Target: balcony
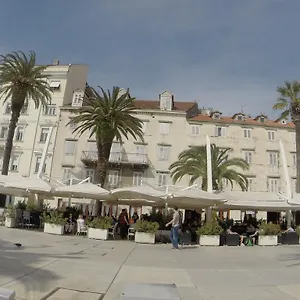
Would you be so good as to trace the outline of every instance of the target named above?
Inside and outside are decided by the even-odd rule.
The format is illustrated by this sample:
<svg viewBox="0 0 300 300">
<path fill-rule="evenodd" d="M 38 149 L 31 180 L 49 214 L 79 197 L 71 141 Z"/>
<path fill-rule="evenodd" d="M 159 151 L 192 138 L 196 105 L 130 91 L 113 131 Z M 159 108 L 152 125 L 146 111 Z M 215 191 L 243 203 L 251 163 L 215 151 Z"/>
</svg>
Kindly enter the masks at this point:
<svg viewBox="0 0 300 300">
<path fill-rule="evenodd" d="M 141 167 L 146 168 L 149 166 L 149 162 L 147 154 L 128 153 L 124 152 L 112 152 L 110 155 L 109 159 L 109 163 L 112 165 L 130 165 L 133 167 Z M 83 151 L 82 156 L 82 162 L 87 165 L 90 164 L 94 164 L 97 162 L 98 156 L 97 151 Z"/>
</svg>

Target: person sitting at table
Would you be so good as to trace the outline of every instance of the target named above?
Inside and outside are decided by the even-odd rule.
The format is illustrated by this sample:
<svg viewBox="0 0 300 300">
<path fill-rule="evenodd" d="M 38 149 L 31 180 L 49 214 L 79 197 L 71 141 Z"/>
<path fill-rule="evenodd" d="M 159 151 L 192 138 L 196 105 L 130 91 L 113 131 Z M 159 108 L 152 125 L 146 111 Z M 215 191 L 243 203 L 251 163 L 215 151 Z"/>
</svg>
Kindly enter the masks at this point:
<svg viewBox="0 0 300 300">
<path fill-rule="evenodd" d="M 286 228 L 288 229 L 284 231 L 284 233 L 288 233 L 295 232 L 294 228 L 290 226 L 291 227 Z"/>
<path fill-rule="evenodd" d="M 236 232 L 232 231 L 232 227 L 230 226 L 226 231 L 226 233 L 231 235 L 232 234 L 238 235 L 240 239 L 240 245 L 244 245 L 243 242 L 244 237 L 241 235 L 240 235 Z"/>
</svg>

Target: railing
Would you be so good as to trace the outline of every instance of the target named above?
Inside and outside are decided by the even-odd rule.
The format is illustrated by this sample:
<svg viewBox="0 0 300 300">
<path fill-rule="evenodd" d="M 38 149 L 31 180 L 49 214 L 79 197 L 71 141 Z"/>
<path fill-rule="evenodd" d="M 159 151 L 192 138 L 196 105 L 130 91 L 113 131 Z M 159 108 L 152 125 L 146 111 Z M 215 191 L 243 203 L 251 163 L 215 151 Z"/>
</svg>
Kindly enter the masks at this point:
<svg viewBox="0 0 300 300">
<path fill-rule="evenodd" d="M 136 164 L 142 164 L 147 165 L 149 164 L 148 157 L 146 154 L 129 153 L 123 152 L 112 152 L 109 158 L 109 162 L 113 163 Z M 99 158 L 98 157 L 97 151 L 83 151 L 82 159 L 86 160 L 95 161 Z"/>
</svg>

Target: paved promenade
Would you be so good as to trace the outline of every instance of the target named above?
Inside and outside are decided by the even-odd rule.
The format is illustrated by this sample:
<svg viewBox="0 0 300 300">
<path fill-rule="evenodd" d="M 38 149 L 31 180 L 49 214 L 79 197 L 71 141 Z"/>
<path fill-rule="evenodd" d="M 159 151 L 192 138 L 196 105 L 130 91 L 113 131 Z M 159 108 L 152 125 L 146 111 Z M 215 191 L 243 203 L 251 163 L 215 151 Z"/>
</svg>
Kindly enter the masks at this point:
<svg viewBox="0 0 300 300">
<path fill-rule="evenodd" d="M 28 300 L 39 300 L 43 299 L 56 300 L 62 299 L 67 300 L 74 299 L 96 300 L 100 299 L 109 300 L 118 299 L 124 285 L 129 282 L 166 283 L 175 283 L 184 300 L 232 300 L 239 299 L 250 300 L 254 299 L 271 300 L 286 299 L 284 300 L 300 299 L 300 246 L 256 247 L 201 247 L 185 248 L 179 251 L 171 250 L 168 245 L 137 245 L 133 242 L 109 241 L 95 241 L 80 237 L 58 236 L 47 235 L 42 233 L 0 227 L 0 287 L 16 290 L 17 299 Z M 20 242 L 24 246 L 19 249 L 11 243 Z"/>
</svg>

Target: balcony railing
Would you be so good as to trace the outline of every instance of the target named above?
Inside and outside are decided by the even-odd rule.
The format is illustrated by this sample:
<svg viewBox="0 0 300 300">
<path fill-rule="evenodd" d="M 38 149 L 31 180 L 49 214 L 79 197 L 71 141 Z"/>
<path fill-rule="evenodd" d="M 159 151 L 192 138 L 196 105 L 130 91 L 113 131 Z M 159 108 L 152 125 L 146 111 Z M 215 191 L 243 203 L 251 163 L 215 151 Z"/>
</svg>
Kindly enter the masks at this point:
<svg viewBox="0 0 300 300">
<path fill-rule="evenodd" d="M 109 161 L 110 163 L 125 164 L 137 164 L 148 165 L 148 162 L 149 163 L 147 154 L 128 153 L 124 152 L 113 152 L 110 154 Z M 88 161 L 97 161 L 98 157 L 97 151 L 83 151 L 83 154 L 82 159 Z"/>
</svg>

